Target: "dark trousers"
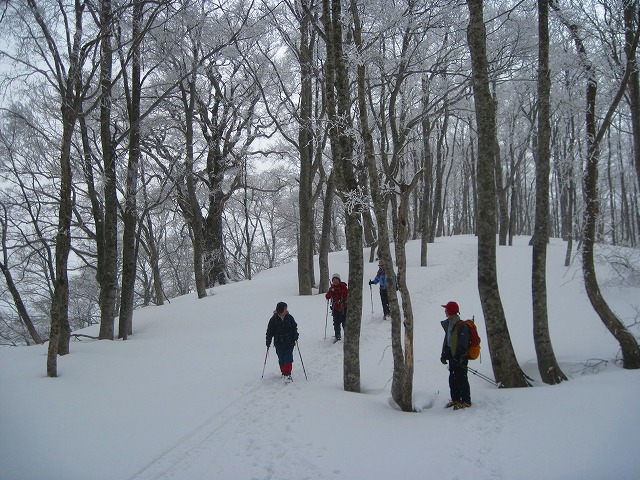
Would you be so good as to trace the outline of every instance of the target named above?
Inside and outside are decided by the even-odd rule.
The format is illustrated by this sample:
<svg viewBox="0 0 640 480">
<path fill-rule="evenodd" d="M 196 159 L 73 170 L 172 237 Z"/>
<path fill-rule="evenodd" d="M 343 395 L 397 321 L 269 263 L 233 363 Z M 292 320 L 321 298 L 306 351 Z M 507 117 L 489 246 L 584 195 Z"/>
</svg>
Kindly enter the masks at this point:
<svg viewBox="0 0 640 480">
<path fill-rule="evenodd" d="M 332 310 L 332 314 L 334 330 L 336 338 L 341 338 L 341 325 L 343 329 L 345 324 L 346 318 L 346 311 L 342 311 Z"/>
<path fill-rule="evenodd" d="M 293 354 L 294 346 L 289 346 L 275 345 L 275 347 L 278 358 L 280 368 L 283 375 L 290 375 L 292 370 Z"/>
<path fill-rule="evenodd" d="M 467 369 L 468 359 L 462 360 L 458 363 L 455 359 L 449 359 L 449 382 L 451 398 L 452 401 L 471 403 L 470 394 L 470 388 L 468 380 L 468 371 Z"/>
<path fill-rule="evenodd" d="M 380 288 L 380 295 L 383 311 L 383 313 L 385 316 L 390 314 L 389 302 L 388 297 L 387 289 L 385 288 Z"/>
</svg>

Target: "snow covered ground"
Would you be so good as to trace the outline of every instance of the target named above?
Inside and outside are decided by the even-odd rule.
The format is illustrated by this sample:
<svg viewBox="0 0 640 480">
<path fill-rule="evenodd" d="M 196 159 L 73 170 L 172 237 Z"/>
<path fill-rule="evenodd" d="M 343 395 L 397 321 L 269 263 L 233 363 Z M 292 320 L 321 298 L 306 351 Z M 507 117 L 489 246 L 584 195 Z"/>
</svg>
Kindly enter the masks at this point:
<svg viewBox="0 0 640 480">
<path fill-rule="evenodd" d="M 419 243 L 408 244 L 408 283 L 415 312 L 415 353 L 414 402 L 418 413 L 402 413 L 390 401 L 392 362 L 389 321 L 383 321 L 377 286 L 370 292 L 366 280 L 375 276 L 376 264 L 366 264 L 361 343 L 362 394 L 347 393 L 342 390 L 342 343 L 331 344 L 331 316 L 325 341 L 326 300 L 323 295 L 298 297 L 295 262 L 260 274 L 254 280 L 215 288 L 201 301 L 192 295 L 174 299 L 167 306 L 143 308 L 134 314 L 134 334 L 128 341 L 73 341 L 70 354 L 59 359 L 59 378 L 45 378 L 46 345 L 0 350 L 0 480 L 171 480 L 432 479 L 543 479 L 640 479 L 640 371 L 624 371 L 614 361 L 620 349 L 593 311 L 585 295 L 578 257 L 570 268 L 563 267 L 565 243 L 553 239 L 547 255 L 550 329 L 556 357 L 571 381 L 547 387 L 539 381 L 532 336 L 530 271 L 531 253 L 527 238 L 517 238 L 513 247 L 498 247 L 501 295 L 517 357 L 525 372 L 535 380 L 533 389 L 500 389 L 470 374 L 473 408 L 456 412 L 443 408 L 448 400 L 447 369 L 440 363 L 442 304 L 452 299 L 460 304 L 462 317 L 475 316 L 483 341 L 483 358 L 470 366 L 492 378 L 484 321 L 476 286 L 476 239 L 472 236 L 440 238 L 429 247 L 429 268 L 419 268 Z M 273 347 L 262 379 L 266 325 L 278 301 L 286 301 L 299 326 L 300 336 L 291 385 L 282 383 Z M 609 269 L 601 263 L 601 281 L 608 302 L 627 325 L 638 319 L 640 307 L 640 283 L 609 281 Z M 330 269 L 348 282 L 347 253 L 339 252 L 330 255 Z M 81 333 L 97 335 L 97 325 Z M 303 375 L 301 353 L 308 379 Z"/>
</svg>

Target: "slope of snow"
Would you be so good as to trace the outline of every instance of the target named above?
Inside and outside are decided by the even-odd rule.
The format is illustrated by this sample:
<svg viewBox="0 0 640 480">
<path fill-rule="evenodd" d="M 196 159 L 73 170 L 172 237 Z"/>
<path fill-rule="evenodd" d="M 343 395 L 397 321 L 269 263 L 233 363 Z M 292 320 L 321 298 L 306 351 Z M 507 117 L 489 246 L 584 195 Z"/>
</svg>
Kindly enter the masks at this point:
<svg viewBox="0 0 640 480">
<path fill-rule="evenodd" d="M 555 353 L 570 381 L 554 387 L 540 383 L 532 337 L 531 252 L 527 238 L 517 238 L 514 247 L 498 247 L 501 294 L 516 354 L 525 372 L 535 380 L 533 389 L 500 389 L 470 374 L 473 408 L 455 412 L 443 408 L 448 399 L 448 371 L 439 361 L 442 335 L 443 302 L 457 300 L 463 317 L 474 316 L 483 340 L 483 357 L 469 366 L 493 378 L 476 281 L 476 240 L 472 235 L 439 239 L 429 246 L 429 267 L 419 268 L 419 243 L 408 243 L 408 277 L 415 317 L 414 404 L 419 413 L 401 413 L 390 399 L 392 360 L 389 321 L 383 321 L 377 286 L 369 290 L 366 280 L 375 276 L 376 264 L 365 265 L 361 349 L 361 395 L 342 391 L 342 343 L 331 344 L 332 326 L 324 295 L 297 296 L 296 263 L 263 272 L 250 281 L 214 288 L 204 300 L 191 295 L 174 299 L 168 305 L 135 311 L 134 334 L 128 341 L 73 341 L 70 354 L 59 359 L 59 378 L 45 378 L 46 345 L 0 350 L 0 480 L 76 480 L 383 479 L 394 478 L 473 479 L 637 479 L 640 466 L 638 451 L 640 372 L 623 370 L 614 361 L 620 349 L 592 310 L 583 288 L 578 258 L 570 268 L 563 267 L 565 243 L 553 239 L 548 254 L 549 320 Z M 271 348 L 264 373 L 266 324 L 277 302 L 286 301 L 299 326 L 300 340 L 295 355 L 293 384 L 282 383 L 275 353 Z M 615 312 L 629 325 L 636 320 L 640 306 L 640 285 L 612 285 L 604 292 Z M 330 254 L 330 268 L 348 282 L 347 252 Z M 600 268 L 604 285 L 609 273 L 604 263 Z M 97 325 L 81 333 L 97 334 Z"/>
</svg>

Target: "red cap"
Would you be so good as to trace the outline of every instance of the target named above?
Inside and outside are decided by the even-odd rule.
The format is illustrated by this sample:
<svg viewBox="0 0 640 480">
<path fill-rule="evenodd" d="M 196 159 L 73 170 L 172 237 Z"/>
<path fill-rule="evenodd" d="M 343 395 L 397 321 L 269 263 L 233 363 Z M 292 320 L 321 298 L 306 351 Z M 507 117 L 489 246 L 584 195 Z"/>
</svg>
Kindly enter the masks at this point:
<svg viewBox="0 0 640 480">
<path fill-rule="evenodd" d="M 446 304 L 447 305 L 442 305 L 443 308 L 445 308 L 445 313 L 449 316 L 451 316 L 459 313 L 459 307 L 457 303 L 452 301 L 451 301 Z"/>
</svg>

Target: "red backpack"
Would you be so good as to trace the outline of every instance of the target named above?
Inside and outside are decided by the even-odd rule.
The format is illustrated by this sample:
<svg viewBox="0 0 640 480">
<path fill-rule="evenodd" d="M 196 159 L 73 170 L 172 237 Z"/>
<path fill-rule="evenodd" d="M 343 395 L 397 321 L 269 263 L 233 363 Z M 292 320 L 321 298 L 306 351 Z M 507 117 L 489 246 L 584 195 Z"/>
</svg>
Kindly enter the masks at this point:
<svg viewBox="0 0 640 480">
<path fill-rule="evenodd" d="M 474 319 L 468 320 L 460 320 L 460 322 L 466 323 L 469 328 L 469 343 L 467 355 L 469 359 L 474 360 L 478 358 L 480 354 L 480 343 L 481 341 L 478 332 Z"/>
</svg>

